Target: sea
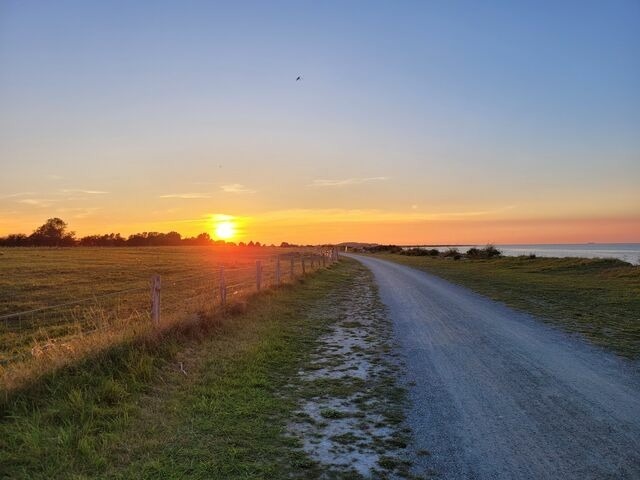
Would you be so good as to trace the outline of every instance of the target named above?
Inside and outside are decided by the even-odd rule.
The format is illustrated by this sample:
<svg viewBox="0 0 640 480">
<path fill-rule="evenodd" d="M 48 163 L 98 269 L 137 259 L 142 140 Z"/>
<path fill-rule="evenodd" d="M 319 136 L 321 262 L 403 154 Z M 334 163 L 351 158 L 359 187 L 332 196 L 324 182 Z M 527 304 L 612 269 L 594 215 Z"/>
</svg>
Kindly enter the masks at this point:
<svg viewBox="0 0 640 480">
<path fill-rule="evenodd" d="M 506 256 L 517 256 L 533 254 L 540 257 L 561 257 L 598 258 L 616 258 L 630 263 L 636 265 L 640 265 L 640 243 L 613 243 L 609 244 L 601 243 L 589 243 L 587 244 L 527 244 L 503 245 L 497 244 L 496 247 Z M 463 252 L 472 247 L 483 247 L 483 245 L 457 245 L 456 248 Z M 442 245 L 434 248 L 442 249 Z"/>
</svg>

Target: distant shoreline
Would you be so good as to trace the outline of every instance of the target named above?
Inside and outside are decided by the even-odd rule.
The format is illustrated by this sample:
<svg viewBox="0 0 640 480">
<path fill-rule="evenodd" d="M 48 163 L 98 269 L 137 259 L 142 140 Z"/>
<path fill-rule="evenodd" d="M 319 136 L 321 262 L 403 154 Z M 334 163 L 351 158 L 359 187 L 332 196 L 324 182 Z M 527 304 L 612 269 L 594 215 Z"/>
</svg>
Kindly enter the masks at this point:
<svg viewBox="0 0 640 480">
<path fill-rule="evenodd" d="M 640 243 L 585 243 L 581 244 L 495 244 L 504 256 L 524 256 L 533 254 L 540 257 L 557 258 L 615 258 L 636 265 L 640 265 Z M 481 245 L 466 244 L 454 245 L 450 244 L 448 245 L 417 245 L 407 246 L 403 245 L 402 248 L 456 248 L 461 249 L 483 246 Z"/>
</svg>

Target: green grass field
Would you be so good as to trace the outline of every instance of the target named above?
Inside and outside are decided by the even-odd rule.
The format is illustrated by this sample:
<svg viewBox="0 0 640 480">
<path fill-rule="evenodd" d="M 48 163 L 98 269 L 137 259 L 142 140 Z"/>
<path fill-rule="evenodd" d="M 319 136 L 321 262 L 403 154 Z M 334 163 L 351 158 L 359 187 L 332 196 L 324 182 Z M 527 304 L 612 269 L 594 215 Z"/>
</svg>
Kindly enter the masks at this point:
<svg viewBox="0 0 640 480">
<path fill-rule="evenodd" d="M 619 354 L 632 358 L 640 358 L 640 268 L 617 260 L 564 258 L 551 258 L 507 257 L 481 260 L 456 260 L 437 257 L 415 257 L 393 254 L 378 254 L 381 258 L 418 268 L 469 288 L 512 307 L 534 314 L 571 332 L 577 332 L 594 343 L 612 349 Z"/>
<path fill-rule="evenodd" d="M 47 375 L 28 388 L 12 393 L 0 406 L 0 463 L 3 477 L 16 479 L 73 478 L 223 478 L 228 479 L 313 477 L 319 475 L 316 465 L 299 450 L 297 442 L 285 434 L 287 422 L 292 416 L 298 397 L 291 383 L 331 319 L 313 313 L 315 304 L 339 291 L 352 277 L 358 265 L 351 261 L 344 261 L 297 282 L 250 298 L 244 315 L 211 317 L 192 324 L 180 324 L 158 336 L 120 344 Z"/>
</svg>

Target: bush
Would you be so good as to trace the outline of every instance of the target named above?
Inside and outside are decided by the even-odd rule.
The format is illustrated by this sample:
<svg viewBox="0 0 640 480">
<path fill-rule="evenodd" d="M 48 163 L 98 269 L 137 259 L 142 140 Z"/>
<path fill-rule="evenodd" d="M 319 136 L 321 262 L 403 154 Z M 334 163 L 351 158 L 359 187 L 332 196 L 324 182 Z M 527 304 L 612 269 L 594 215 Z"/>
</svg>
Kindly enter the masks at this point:
<svg viewBox="0 0 640 480">
<path fill-rule="evenodd" d="M 399 253 L 403 254 L 401 255 L 414 256 L 425 256 L 429 255 L 428 250 L 421 248 L 416 247 L 412 248 L 406 249 Z"/>
<path fill-rule="evenodd" d="M 388 253 L 403 253 L 403 249 L 396 245 L 375 245 L 373 246 L 368 246 L 363 248 L 363 250 L 369 253 L 379 253 L 383 252 Z"/>
<path fill-rule="evenodd" d="M 466 256 L 469 258 L 480 258 L 481 256 L 481 250 L 475 247 L 472 247 L 466 252 Z"/>
<path fill-rule="evenodd" d="M 501 256 L 501 252 L 494 246 L 489 243 L 487 246 L 481 249 L 474 247 L 470 248 L 466 253 L 466 257 L 470 259 L 484 259 L 497 257 Z"/>
<path fill-rule="evenodd" d="M 454 257 L 458 255 L 459 257 L 460 253 L 459 250 L 456 248 L 450 248 L 441 255 L 444 257 Z"/>
</svg>

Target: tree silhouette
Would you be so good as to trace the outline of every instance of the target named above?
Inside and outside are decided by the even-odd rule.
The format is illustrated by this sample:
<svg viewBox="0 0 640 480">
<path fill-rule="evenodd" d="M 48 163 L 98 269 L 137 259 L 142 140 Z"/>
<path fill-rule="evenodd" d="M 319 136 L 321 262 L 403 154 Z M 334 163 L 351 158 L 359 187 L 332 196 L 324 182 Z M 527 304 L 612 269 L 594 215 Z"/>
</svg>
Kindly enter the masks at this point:
<svg viewBox="0 0 640 480">
<path fill-rule="evenodd" d="M 68 224 L 58 217 L 54 217 L 49 219 L 32 233 L 29 238 L 33 245 L 42 246 L 70 246 L 75 244 L 75 232 L 67 232 Z"/>
</svg>

